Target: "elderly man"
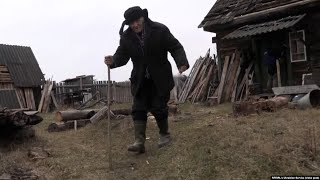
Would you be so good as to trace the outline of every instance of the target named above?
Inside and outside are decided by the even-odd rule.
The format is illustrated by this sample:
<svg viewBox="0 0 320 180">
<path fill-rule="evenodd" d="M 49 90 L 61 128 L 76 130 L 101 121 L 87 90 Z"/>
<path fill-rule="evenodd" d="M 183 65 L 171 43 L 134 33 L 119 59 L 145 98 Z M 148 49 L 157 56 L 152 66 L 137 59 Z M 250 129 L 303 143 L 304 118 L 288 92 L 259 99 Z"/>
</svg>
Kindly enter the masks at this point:
<svg viewBox="0 0 320 180">
<path fill-rule="evenodd" d="M 171 33 L 167 27 L 163 24 L 151 21 L 148 16 L 148 11 L 137 6 L 134 6 L 125 11 L 124 15 L 125 19 L 120 30 L 120 43 L 114 55 L 105 57 L 105 63 L 111 68 L 115 68 L 126 65 L 130 58 L 133 63 L 133 68 L 130 79 L 131 83 L 131 90 L 134 100 L 132 110 L 132 115 L 134 122 L 135 136 L 135 140 L 134 144 L 128 147 L 128 151 L 132 152 L 141 153 L 145 153 L 145 144 L 146 133 L 147 113 L 150 112 L 154 115 L 159 129 L 160 138 L 158 144 L 159 148 L 168 144 L 171 140 L 170 134 L 168 130 L 168 108 L 167 104 L 170 97 L 170 92 L 174 85 L 171 65 L 167 58 L 168 51 L 170 52 L 175 61 L 180 73 L 184 72 L 190 67 L 183 47 L 175 37 Z M 123 31 L 125 25 L 129 25 L 129 28 Z"/>
</svg>

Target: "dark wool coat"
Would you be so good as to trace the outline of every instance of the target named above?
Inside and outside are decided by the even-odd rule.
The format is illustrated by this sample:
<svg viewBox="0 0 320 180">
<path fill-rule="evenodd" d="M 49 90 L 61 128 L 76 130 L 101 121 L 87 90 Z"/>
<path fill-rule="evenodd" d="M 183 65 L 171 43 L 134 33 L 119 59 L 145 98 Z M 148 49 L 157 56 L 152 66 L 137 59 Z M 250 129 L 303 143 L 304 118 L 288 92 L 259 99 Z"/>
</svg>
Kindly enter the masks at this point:
<svg viewBox="0 0 320 180">
<path fill-rule="evenodd" d="M 133 63 L 133 68 L 130 79 L 132 95 L 135 96 L 139 90 L 145 77 L 147 67 L 152 80 L 153 80 L 157 89 L 159 95 L 165 95 L 169 93 L 174 86 L 171 64 L 168 60 L 168 52 L 170 52 L 175 61 L 178 68 L 184 65 L 189 68 L 189 66 L 183 46 L 179 42 L 171 33 L 165 25 L 147 19 L 145 23 L 145 37 L 144 46 L 142 47 L 136 34 L 129 27 L 121 36 L 120 43 L 113 57 L 114 64 L 110 68 L 114 68 L 126 65 L 130 58 Z"/>
</svg>

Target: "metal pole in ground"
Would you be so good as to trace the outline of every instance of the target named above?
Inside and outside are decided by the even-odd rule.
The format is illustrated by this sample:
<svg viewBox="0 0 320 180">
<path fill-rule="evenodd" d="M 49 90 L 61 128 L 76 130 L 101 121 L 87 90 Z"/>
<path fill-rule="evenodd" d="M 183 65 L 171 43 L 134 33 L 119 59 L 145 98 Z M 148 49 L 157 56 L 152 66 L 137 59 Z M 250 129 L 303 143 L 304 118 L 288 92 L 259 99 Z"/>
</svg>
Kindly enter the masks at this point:
<svg viewBox="0 0 320 180">
<path fill-rule="evenodd" d="M 111 145 L 112 147 L 111 140 L 111 126 L 110 113 L 111 109 L 110 108 L 111 102 L 110 93 L 111 95 L 110 91 L 111 87 L 110 74 L 110 66 L 108 66 L 108 88 L 107 92 L 108 104 L 108 148 L 109 162 L 109 166 L 110 170 L 113 170 L 112 161 L 112 150 Z"/>
</svg>

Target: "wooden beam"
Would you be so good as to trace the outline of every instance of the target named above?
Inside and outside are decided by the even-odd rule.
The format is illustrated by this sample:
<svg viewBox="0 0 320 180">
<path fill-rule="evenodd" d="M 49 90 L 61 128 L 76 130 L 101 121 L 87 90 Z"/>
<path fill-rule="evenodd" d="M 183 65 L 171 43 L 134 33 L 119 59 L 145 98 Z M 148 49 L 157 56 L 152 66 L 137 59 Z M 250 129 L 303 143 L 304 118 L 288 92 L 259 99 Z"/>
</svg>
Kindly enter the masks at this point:
<svg viewBox="0 0 320 180">
<path fill-rule="evenodd" d="M 224 88 L 225 80 L 228 68 L 230 57 L 228 56 L 225 57 L 224 65 L 222 73 L 221 81 L 220 82 L 218 92 L 218 104 L 222 103 L 221 102 L 223 90 Z"/>
<path fill-rule="evenodd" d="M 274 94 L 278 96 L 279 95 L 287 95 L 302 94 L 306 94 L 312 91 L 313 90 L 318 89 L 320 88 L 316 85 L 305 85 L 301 86 L 292 86 L 280 87 L 276 87 L 272 88 Z"/>
<path fill-rule="evenodd" d="M 281 79 L 281 73 L 279 60 L 276 60 L 277 74 L 278 83 L 278 87 L 281 87 L 282 86 Z"/>
</svg>

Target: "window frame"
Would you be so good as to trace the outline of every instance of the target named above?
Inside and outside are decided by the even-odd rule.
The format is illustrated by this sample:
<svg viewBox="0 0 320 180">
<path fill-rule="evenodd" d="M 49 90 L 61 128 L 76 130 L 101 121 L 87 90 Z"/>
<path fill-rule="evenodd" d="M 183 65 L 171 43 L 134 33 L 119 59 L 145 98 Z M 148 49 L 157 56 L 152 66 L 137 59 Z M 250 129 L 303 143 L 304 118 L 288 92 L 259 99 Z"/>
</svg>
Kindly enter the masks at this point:
<svg viewBox="0 0 320 180">
<path fill-rule="evenodd" d="M 299 62 L 303 62 L 307 61 L 306 45 L 303 43 L 304 49 L 304 59 L 298 60 L 293 60 L 292 47 L 292 43 L 291 34 L 296 33 L 302 32 L 303 36 L 303 40 L 305 41 L 305 31 L 303 30 L 299 30 L 294 32 L 289 32 L 289 38 L 290 54 L 290 59 L 291 63 Z"/>
</svg>

